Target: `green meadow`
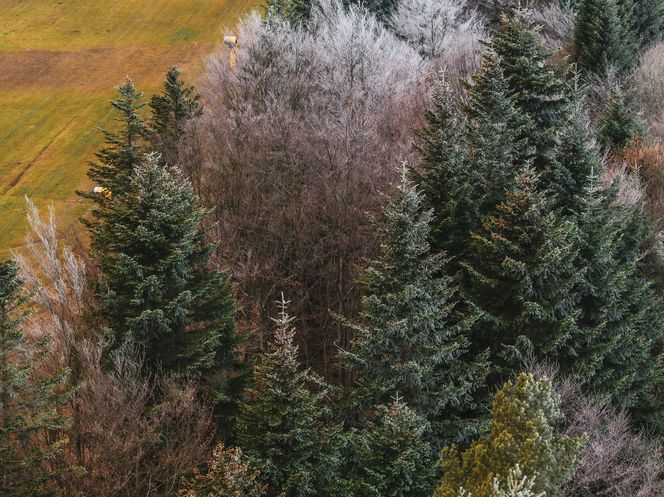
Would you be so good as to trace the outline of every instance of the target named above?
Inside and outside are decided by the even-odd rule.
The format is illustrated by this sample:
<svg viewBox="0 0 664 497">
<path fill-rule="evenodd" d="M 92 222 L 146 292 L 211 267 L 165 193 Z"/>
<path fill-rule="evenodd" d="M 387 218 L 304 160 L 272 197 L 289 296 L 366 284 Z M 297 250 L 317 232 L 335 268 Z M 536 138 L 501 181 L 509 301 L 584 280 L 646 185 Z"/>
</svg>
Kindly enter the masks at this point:
<svg viewBox="0 0 664 497">
<path fill-rule="evenodd" d="M 73 191 L 91 187 L 86 177 L 87 164 L 102 140 L 98 127 L 113 127 L 113 118 L 108 101 L 114 97 L 115 88 L 128 75 L 147 96 L 158 91 L 169 65 L 178 64 L 187 80 L 195 82 L 201 72 L 203 57 L 218 44 L 223 34 L 231 30 L 240 17 L 259 2 L 243 0 L 62 0 L 0 0 L 0 248 L 3 252 L 21 245 L 25 234 L 25 195 L 30 196 L 41 208 L 53 203 L 62 230 L 74 227 L 85 208 Z"/>
</svg>

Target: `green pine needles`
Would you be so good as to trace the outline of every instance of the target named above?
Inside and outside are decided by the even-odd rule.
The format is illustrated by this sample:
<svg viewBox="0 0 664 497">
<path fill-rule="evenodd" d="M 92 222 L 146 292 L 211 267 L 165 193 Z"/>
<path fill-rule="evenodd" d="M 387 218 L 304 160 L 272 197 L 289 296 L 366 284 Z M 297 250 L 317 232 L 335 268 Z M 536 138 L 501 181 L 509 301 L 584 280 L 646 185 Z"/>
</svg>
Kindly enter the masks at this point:
<svg viewBox="0 0 664 497">
<path fill-rule="evenodd" d="M 349 352 L 342 355 L 355 374 L 361 405 L 387 403 L 396 391 L 414 412 L 430 423 L 435 442 L 464 440 L 478 431 L 478 407 L 475 397 L 476 390 L 483 385 L 486 368 L 481 354 L 471 362 L 464 356 L 469 346 L 467 333 L 473 320 L 457 312 L 454 289 L 448 277 L 442 276 L 445 260 L 442 256 L 430 253 L 429 241 L 432 212 L 423 210 L 421 196 L 405 178 L 388 201 L 384 211 L 385 223 L 378 228 L 382 242 L 382 256 L 369 266 L 363 278 L 364 298 L 363 322 L 350 323 L 356 337 Z"/>
</svg>

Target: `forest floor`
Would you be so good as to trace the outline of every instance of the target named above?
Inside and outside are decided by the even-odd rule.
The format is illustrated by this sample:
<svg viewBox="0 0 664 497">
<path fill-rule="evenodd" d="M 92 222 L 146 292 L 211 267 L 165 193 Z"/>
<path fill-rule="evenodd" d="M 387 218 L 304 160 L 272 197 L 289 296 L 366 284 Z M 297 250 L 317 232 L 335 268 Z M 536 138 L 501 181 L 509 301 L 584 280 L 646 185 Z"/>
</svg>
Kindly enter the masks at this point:
<svg viewBox="0 0 664 497">
<path fill-rule="evenodd" d="M 85 208 L 73 191 L 92 187 L 85 174 L 95 151 L 103 140 L 99 127 L 113 127 L 113 115 L 108 102 L 116 96 L 115 88 L 129 75 L 147 98 L 159 90 L 169 66 L 178 64 L 186 80 L 196 83 L 196 76 L 201 74 L 203 56 L 211 51 L 225 33 L 230 32 L 242 14 L 259 3 L 254 0 L 0 0 L 0 252 L 22 245 L 25 232 L 25 196 L 30 197 L 41 208 L 53 203 L 61 229 L 74 226 Z"/>
</svg>

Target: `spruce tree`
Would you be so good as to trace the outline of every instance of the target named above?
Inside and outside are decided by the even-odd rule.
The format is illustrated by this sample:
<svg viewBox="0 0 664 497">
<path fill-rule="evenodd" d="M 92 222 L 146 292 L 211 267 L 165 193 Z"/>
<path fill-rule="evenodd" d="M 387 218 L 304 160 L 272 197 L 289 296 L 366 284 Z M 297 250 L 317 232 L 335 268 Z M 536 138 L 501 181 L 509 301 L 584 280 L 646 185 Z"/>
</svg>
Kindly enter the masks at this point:
<svg viewBox="0 0 664 497">
<path fill-rule="evenodd" d="M 260 472 L 261 481 L 266 484 L 271 495 L 283 495 L 287 497 L 302 497 L 312 495 L 336 495 L 334 488 L 339 463 L 336 443 L 335 428 L 328 423 L 329 413 L 324 403 L 328 391 L 321 380 L 310 371 L 300 369 L 297 347 L 294 343 L 294 329 L 291 325 L 292 319 L 286 312 L 286 303 L 282 297 L 281 309 L 273 342 L 267 352 L 261 356 L 253 372 L 254 385 L 246 391 L 237 422 L 237 437 L 239 445 L 249 460 Z"/>
<path fill-rule="evenodd" d="M 130 188 L 130 179 L 136 167 L 142 160 L 145 150 L 145 140 L 147 136 L 147 131 L 141 111 L 146 105 L 142 103 L 143 93 L 139 92 L 130 79 L 126 79 L 124 83 L 118 88 L 119 98 L 111 102 L 111 106 L 120 114 L 117 120 L 122 125 L 118 132 L 103 130 L 106 142 L 105 146 L 96 154 L 98 162 L 90 164 L 88 176 L 95 184 L 105 189 L 114 196 L 119 196 L 128 192 Z M 101 194 L 84 195 L 97 203 L 101 209 L 105 205 L 109 195 Z M 99 218 L 101 213 L 93 212 L 94 217 Z"/>
<path fill-rule="evenodd" d="M 612 89 L 611 97 L 607 104 L 607 108 L 597 123 L 598 129 L 598 136 L 600 143 L 606 147 L 616 150 L 623 149 L 633 141 L 643 136 L 644 132 L 644 126 L 635 114 L 629 107 L 626 101 L 624 93 L 620 87 L 617 86 Z"/>
<path fill-rule="evenodd" d="M 35 497 L 52 495 L 52 485 L 59 475 L 53 468 L 59 466 L 54 463 L 68 441 L 58 437 L 57 433 L 68 428 L 69 420 L 59 412 L 72 393 L 62 389 L 61 384 L 66 371 L 44 376 L 42 368 L 47 351 L 46 342 L 28 338 L 22 329 L 23 309 L 26 302 L 21 290 L 21 284 L 14 262 L 2 262 L 0 266 L 0 494 L 4 497 Z"/>
<path fill-rule="evenodd" d="M 494 144 L 481 142 L 474 146 L 476 150 L 493 149 L 498 152 L 502 143 L 503 153 L 496 153 L 493 164 L 488 164 L 488 171 L 500 171 L 505 179 L 498 181 L 488 173 L 483 175 L 488 183 L 500 195 L 494 195 L 488 205 L 491 209 L 503 198 L 505 190 L 512 184 L 516 172 L 528 162 L 540 175 L 541 186 L 556 194 L 555 206 L 574 210 L 575 198 L 582 193 L 587 182 L 589 158 L 585 152 L 582 141 L 588 134 L 580 129 L 586 123 L 574 122 L 578 112 L 574 109 L 581 106 L 582 92 L 577 89 L 578 79 L 570 75 L 569 66 L 564 62 L 555 63 L 550 61 L 552 53 L 542 44 L 529 10 L 517 9 L 503 17 L 494 37 L 487 47 L 479 74 L 474 77 L 478 82 L 471 87 L 470 106 L 486 106 L 487 97 L 500 98 L 504 103 L 496 106 L 489 121 L 480 122 L 479 131 L 490 138 Z M 473 160 L 473 167 L 483 168 Z M 511 145 L 513 152 L 507 153 Z"/>
<path fill-rule="evenodd" d="M 468 126 L 468 144 L 472 168 L 479 173 L 475 187 L 478 191 L 479 204 L 477 214 L 481 217 L 494 209 L 504 198 L 505 192 L 513 186 L 515 176 L 532 155 L 531 136 L 535 131 L 532 121 L 516 107 L 502 69 L 501 62 L 493 47 L 489 46 L 484 52 L 481 67 L 477 74 L 473 76 L 473 84 L 465 84 L 469 97 L 465 110 Z"/>
<path fill-rule="evenodd" d="M 472 167 L 466 145 L 468 130 L 465 118 L 458 107 L 456 98 L 451 88 L 443 79 L 439 79 L 434 88 L 431 105 L 426 114 L 426 126 L 418 131 L 419 142 L 418 151 L 422 159 L 422 171 L 414 171 L 414 180 L 422 193 L 424 206 L 434 212 L 430 224 L 430 239 L 433 252 L 445 252 L 453 257 L 466 253 L 469 231 L 477 226 L 477 220 L 479 216 L 479 193 L 475 186 L 482 181 L 479 171 Z"/>
<path fill-rule="evenodd" d="M 634 28 L 641 48 L 646 48 L 655 43 L 661 40 L 664 33 L 664 0 L 636 0 L 634 3 Z"/>
<path fill-rule="evenodd" d="M 632 67 L 635 57 L 635 51 L 632 24 L 633 7 L 630 0 L 580 0 L 575 21 L 575 38 L 576 56 L 578 64 L 586 70 L 598 73 L 603 73 L 610 67 L 614 67 L 621 71 L 625 71 Z"/>
<path fill-rule="evenodd" d="M 543 173 L 543 181 L 554 196 L 556 205 L 560 207 L 567 213 L 574 215 L 581 209 L 582 199 L 593 173 L 598 173 L 602 167 L 602 163 L 592 145 L 590 121 L 585 111 L 582 99 L 578 98 L 574 107 L 562 125 L 554 155 L 554 160 L 550 169 Z"/>
<path fill-rule="evenodd" d="M 539 36 L 539 28 L 532 19 L 530 11 L 520 8 L 503 15 L 493 38 L 488 44 L 499 57 L 503 74 L 516 107 L 533 122 L 533 128 L 529 137 L 530 144 L 534 147 L 533 156 L 533 165 L 537 172 L 545 172 L 550 166 L 550 154 L 556 143 L 556 135 L 569 111 L 570 103 L 570 90 L 567 83 L 569 68 L 565 63 L 551 63 L 552 51 L 545 47 Z"/>
<path fill-rule="evenodd" d="M 136 344 L 144 352 L 147 371 L 196 379 L 202 375 L 211 381 L 225 381 L 224 372 L 231 367 L 235 342 L 234 323 L 235 306 L 230 294 L 230 283 L 227 275 L 209 267 L 214 246 L 205 240 L 206 232 L 202 224 L 206 215 L 191 187 L 176 167 L 161 164 L 158 154 L 148 154 L 136 168 L 130 180 L 131 193 L 113 200 L 104 222 L 94 234 L 105 248 L 100 254 L 100 264 L 107 289 L 104 299 L 103 313 L 108 322 L 111 345 L 114 349 L 129 341 Z M 220 396 L 222 389 L 214 389 Z"/>
<path fill-rule="evenodd" d="M 382 255 L 369 266 L 363 278 L 364 308 L 361 321 L 351 325 L 356 337 L 350 350 L 343 357 L 355 374 L 361 403 L 369 406 L 388 402 L 393 393 L 397 391 L 416 413 L 431 424 L 434 442 L 462 441 L 476 433 L 481 417 L 473 395 L 484 385 L 485 365 L 481 355 L 471 362 L 466 359 L 470 321 L 457 312 L 450 280 L 444 273 L 444 259 L 439 255 L 431 255 L 428 241 L 432 211 L 422 211 L 422 201 L 418 192 L 406 179 L 405 177 L 384 209 L 385 223 L 379 227 Z"/>
<path fill-rule="evenodd" d="M 481 230 L 472 234 L 471 248 L 475 255 L 472 261 L 464 264 L 466 277 L 462 292 L 465 299 L 481 310 L 481 318 L 475 323 L 472 342 L 474 351 L 490 349 L 493 369 L 492 383 L 499 382 L 521 370 L 524 358 L 533 353 L 539 358 L 546 358 L 557 361 L 564 373 L 574 371 L 584 359 L 576 357 L 574 344 L 578 337 L 578 287 L 584 272 L 576 265 L 579 248 L 579 233 L 574 223 L 559 216 L 552 208 L 552 201 L 538 189 L 537 178 L 532 170 L 526 169 L 517 177 L 514 189 L 507 193 L 506 200 L 498 206 L 496 212 L 486 217 Z"/>
<path fill-rule="evenodd" d="M 356 497 L 431 497 L 434 487 L 434 479 L 436 472 L 436 459 L 433 448 L 425 439 L 428 429 L 425 421 L 420 418 L 405 404 L 397 399 L 389 405 L 377 407 L 376 420 L 371 420 L 356 434 L 354 442 L 359 473 L 356 477 L 352 494 Z"/>
<path fill-rule="evenodd" d="M 147 130 L 140 112 L 145 105 L 141 102 L 143 94 L 138 91 L 131 80 L 127 79 L 119 88 L 120 98 L 111 102 L 112 108 L 120 114 L 117 120 L 122 125 L 118 132 L 103 130 L 106 141 L 105 146 L 96 154 L 97 162 L 91 162 L 87 175 L 100 190 L 91 192 L 77 191 L 78 195 L 89 200 L 94 204 L 91 213 L 92 219 L 81 219 L 91 235 L 93 250 L 103 253 L 106 249 L 104 238 L 100 233 L 108 217 L 112 215 L 114 200 L 128 193 L 131 188 L 131 178 L 138 164 L 142 161 L 145 149 Z"/>
<path fill-rule="evenodd" d="M 471 497 L 495 497 L 494 488 L 503 486 L 516 468 L 533 481 L 531 489 L 537 496 L 542 492 L 548 497 L 559 497 L 563 495 L 564 485 L 573 475 L 582 441 L 557 432 L 556 427 L 562 416 L 548 380 L 536 379 L 530 374 L 520 373 L 514 382 L 509 381 L 496 393 L 492 408 L 490 432 L 486 437 L 473 442 L 471 446 L 461 454 L 455 446 L 444 449 L 442 455 L 443 476 L 435 497 L 457 497 L 462 489 Z"/>
<path fill-rule="evenodd" d="M 663 374 L 660 365 L 664 363 L 662 352 L 663 323 L 655 294 L 650 284 L 640 273 L 637 256 L 625 252 L 625 223 L 632 223 L 631 216 L 625 217 L 615 205 L 615 187 L 604 191 L 594 184 L 589 187 L 578 221 L 581 235 L 580 264 L 587 268 L 582 285 L 581 313 L 579 325 L 583 331 L 583 340 L 579 345 L 578 355 L 587 359 L 581 362 L 585 367 L 576 369 L 575 378 L 593 392 L 611 401 L 616 407 L 628 410 L 638 424 L 657 429 L 657 418 L 661 415 L 663 406 L 657 392 L 662 390 Z"/>
<path fill-rule="evenodd" d="M 180 78 L 180 70 L 174 66 L 168 69 L 162 93 L 151 97 L 150 104 L 152 114 L 149 123 L 149 135 L 152 149 L 160 153 L 165 162 L 171 164 L 180 164 L 178 150 L 184 136 L 186 124 L 193 118 L 201 116 L 203 112 L 200 95 L 196 94 L 193 86 L 187 86 Z"/>
</svg>

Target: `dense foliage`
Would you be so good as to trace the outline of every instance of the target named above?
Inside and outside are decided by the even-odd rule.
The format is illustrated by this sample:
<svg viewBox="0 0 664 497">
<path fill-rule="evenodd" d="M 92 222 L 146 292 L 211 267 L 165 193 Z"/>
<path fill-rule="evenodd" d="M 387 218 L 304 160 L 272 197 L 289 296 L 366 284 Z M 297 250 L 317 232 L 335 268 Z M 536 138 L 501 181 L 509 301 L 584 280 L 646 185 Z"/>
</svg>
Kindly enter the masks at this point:
<svg viewBox="0 0 664 497">
<path fill-rule="evenodd" d="M 664 233 L 664 115 L 661 111 L 663 0 L 532 1 L 532 12 L 515 0 L 403 0 L 399 1 L 269 0 L 263 16 L 253 13 L 241 22 L 231 58 L 225 46 L 209 57 L 200 93 L 172 66 L 161 90 L 144 104 L 142 94 L 128 78 L 110 106 L 117 118 L 88 173 L 95 189 L 78 193 L 91 207 L 82 220 L 90 240 L 64 243 L 52 211 L 45 222 L 32 202 L 27 203 L 32 232 L 15 262 L 0 263 L 0 493 L 9 497 L 337 497 L 660 497 L 664 489 Z"/>
</svg>

